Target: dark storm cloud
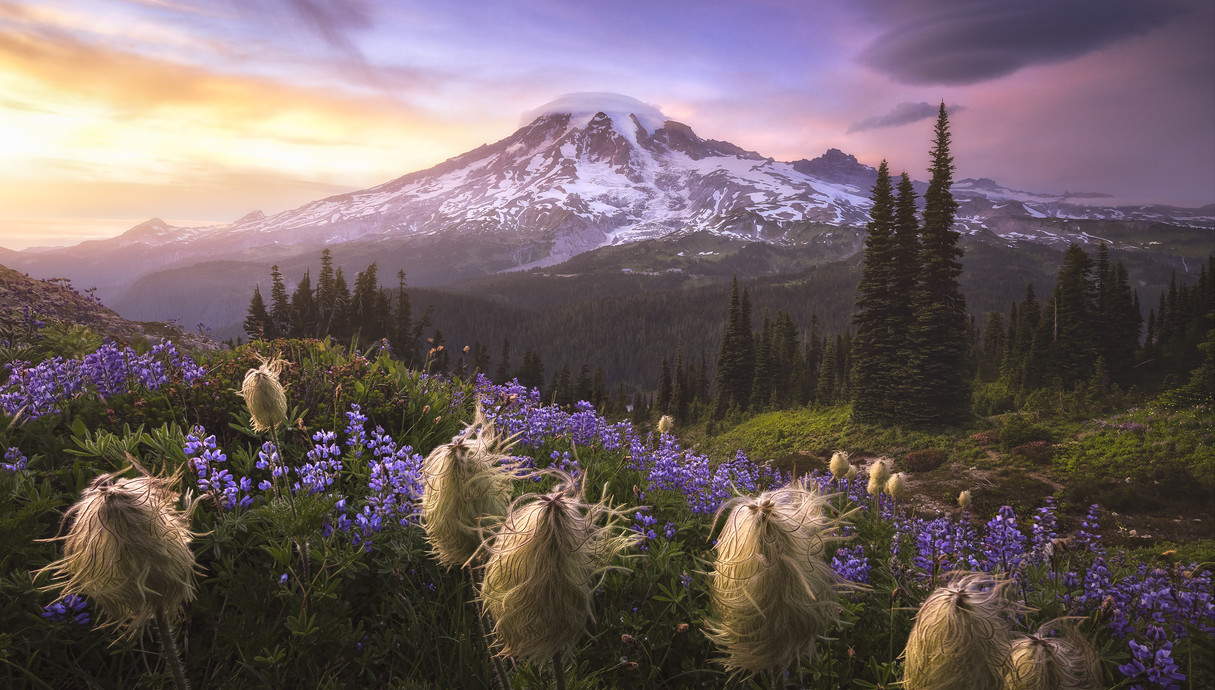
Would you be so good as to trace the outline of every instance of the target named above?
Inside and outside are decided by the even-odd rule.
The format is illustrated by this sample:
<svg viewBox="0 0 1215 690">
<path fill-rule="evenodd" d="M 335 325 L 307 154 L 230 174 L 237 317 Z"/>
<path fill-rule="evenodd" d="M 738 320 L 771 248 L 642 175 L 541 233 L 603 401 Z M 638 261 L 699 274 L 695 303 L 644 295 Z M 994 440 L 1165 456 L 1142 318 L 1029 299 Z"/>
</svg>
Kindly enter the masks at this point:
<svg viewBox="0 0 1215 690">
<path fill-rule="evenodd" d="M 904 102 L 895 106 L 886 114 L 868 117 L 858 121 L 849 126 L 847 133 L 853 133 L 867 130 L 899 126 L 923 120 L 936 117 L 939 111 L 939 104 L 935 105 L 925 102 Z M 962 111 L 964 107 L 950 104 L 947 108 L 950 114 Z"/>
<path fill-rule="evenodd" d="M 1067 61 L 1132 36 L 1148 32 L 1185 10 L 1179 0 L 982 0 L 924 0 L 893 3 L 883 0 L 870 5 L 875 20 L 890 27 L 863 50 L 860 61 L 904 83 L 955 85 L 971 84 L 1001 77 L 1031 65 Z"/>
</svg>

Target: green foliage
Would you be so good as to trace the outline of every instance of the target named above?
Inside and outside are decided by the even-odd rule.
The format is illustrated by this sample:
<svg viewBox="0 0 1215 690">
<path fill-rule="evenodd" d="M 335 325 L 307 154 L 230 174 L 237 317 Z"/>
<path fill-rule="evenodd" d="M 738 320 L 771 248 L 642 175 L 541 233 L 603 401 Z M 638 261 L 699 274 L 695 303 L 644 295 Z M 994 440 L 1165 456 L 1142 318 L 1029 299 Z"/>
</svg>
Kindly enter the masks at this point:
<svg viewBox="0 0 1215 690">
<path fill-rule="evenodd" d="M 1020 414 L 1015 414 L 1005 417 L 1000 429 L 999 438 L 1001 449 L 1007 453 L 1015 447 L 1032 442 L 1050 440 L 1050 431 L 1034 423 L 1028 416 Z"/>
<path fill-rule="evenodd" d="M 59 555 L 53 537 L 63 511 L 98 473 L 122 467 L 130 454 L 151 472 L 171 474 L 188 463 L 183 447 L 191 425 L 201 423 L 214 435 L 234 476 L 254 476 L 263 437 L 253 434 L 235 389 L 259 355 L 280 355 L 292 363 L 281 375 L 294 411 L 280 439 L 284 461 L 298 466 L 315 447 L 311 434 L 323 428 L 339 432 L 341 469 L 325 492 L 282 495 L 261 492 L 246 509 L 225 508 L 214 496 L 204 497 L 193 513 L 194 549 L 202 568 L 197 595 L 180 624 L 179 636 L 188 641 L 187 673 L 199 687 L 489 687 L 489 668 L 467 571 L 442 569 L 430 554 L 421 530 L 409 520 L 374 533 L 370 550 L 352 540 L 352 531 L 332 531 L 340 509 L 329 492 L 340 493 L 353 505 L 367 498 L 369 447 L 344 442 L 345 413 L 353 402 L 394 441 L 422 453 L 451 439 L 471 416 L 468 384 L 425 375 L 381 353 L 359 354 L 317 341 L 280 340 L 209 354 L 207 383 L 162 394 L 74 401 L 65 414 L 3 431 L 0 445 L 18 447 L 30 458 L 26 470 L 0 473 L 0 685 L 7 687 L 162 687 L 169 674 L 146 640 L 112 643 L 112 635 L 71 621 L 51 622 L 40 615 L 56 596 L 31 574 Z M 566 659 L 569 687 L 723 687 L 729 682 L 704 634 L 707 560 L 716 528 L 711 519 L 692 513 L 682 492 L 657 488 L 630 465 L 630 450 L 575 445 L 559 436 L 518 452 L 542 469 L 576 457 L 591 500 L 603 498 L 653 517 L 658 535 L 602 582 L 593 602 L 595 621 Z M 789 683 L 804 687 L 888 687 L 902 677 L 901 652 L 917 607 L 934 583 L 907 576 L 915 546 L 890 523 L 866 511 L 852 517 L 855 544 L 863 544 L 872 565 L 871 586 L 844 596 L 843 624 L 817 645 L 818 658 L 791 672 Z M 1060 442 L 1049 470 L 1080 478 L 1139 468 L 1141 482 L 1160 481 L 1161 491 L 1181 491 L 1174 475 L 1208 491 L 1215 487 L 1215 465 L 1208 409 L 1145 408 L 1087 423 L 1009 416 L 999 431 L 1030 424 Z M 731 457 L 738 448 L 798 473 L 825 467 L 825 458 L 838 449 L 903 456 L 960 460 L 968 464 L 985 457 L 995 441 L 991 419 L 967 428 L 924 430 L 856 423 L 846 405 L 756 415 L 703 442 L 712 459 Z M 1026 571 L 1034 586 L 1027 626 L 1064 613 L 1056 600 L 1064 579 L 1037 564 Z M 523 663 L 513 671 L 512 687 L 552 682 L 549 669 Z M 1097 638 L 1115 665 L 1126 661 L 1125 647 L 1102 632 Z M 1200 659 L 1204 639 L 1176 645 L 1174 657 Z M 1055 568 L 1081 569 L 1087 554 L 1060 553 Z M 1113 578 L 1130 575 L 1137 563 L 1110 558 Z M 516 492 L 549 489 L 552 480 L 521 483 Z M 1208 554 L 1210 546 L 1184 545 L 1184 556 Z M 995 512 L 976 499 L 977 522 Z M 842 495 L 834 497 L 836 510 L 850 509 Z M 1198 668 L 1193 675 L 1200 684 L 1212 675 Z M 1088 496 L 1068 488 L 1073 505 Z M 1094 621 L 1084 621 L 1086 634 L 1097 634 Z M 758 678 L 738 684 L 758 688 Z"/>
</svg>

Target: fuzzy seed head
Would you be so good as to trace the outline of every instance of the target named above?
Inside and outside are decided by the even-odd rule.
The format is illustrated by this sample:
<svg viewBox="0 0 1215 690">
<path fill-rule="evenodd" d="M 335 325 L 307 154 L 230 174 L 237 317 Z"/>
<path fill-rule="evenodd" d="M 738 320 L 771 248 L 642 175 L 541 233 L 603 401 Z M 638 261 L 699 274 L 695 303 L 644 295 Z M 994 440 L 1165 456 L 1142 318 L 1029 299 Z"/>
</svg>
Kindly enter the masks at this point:
<svg viewBox="0 0 1215 690">
<path fill-rule="evenodd" d="M 896 473 L 887 480 L 885 487 L 885 492 L 896 500 L 900 500 L 906 497 L 909 489 L 904 473 Z"/>
<path fill-rule="evenodd" d="M 116 473 L 98 476 L 63 517 L 73 523 L 64 538 L 64 557 L 45 568 L 62 587 L 63 594 L 78 594 L 93 600 L 108 621 L 105 626 L 114 626 L 122 637 L 135 637 L 154 617 L 159 606 L 170 616 L 177 615 L 185 603 L 193 598 L 196 563 L 190 545 L 195 534 L 190 530 L 187 513 L 175 507 L 178 495 L 171 487 L 174 480 L 157 477 L 119 478 Z"/>
<path fill-rule="evenodd" d="M 1103 687 L 1101 662 L 1098 653 L 1071 622 L 1065 619 L 1057 619 L 1044 624 L 1035 634 L 1019 638 L 1012 643 L 1009 666 L 1006 673 L 1004 689 L 1009 690 L 1099 690 Z M 1063 633 L 1061 637 L 1049 636 L 1052 631 Z"/>
<path fill-rule="evenodd" d="M 636 542 L 638 536 L 625 530 L 623 514 L 601 503 L 587 504 L 578 488 L 566 477 L 565 488 L 543 495 L 525 495 L 516 500 L 501 527 L 493 537 L 480 594 L 483 607 L 494 622 L 494 629 L 503 655 L 544 661 L 581 639 L 591 615 L 592 592 L 610 564 L 622 552 Z"/>
<path fill-rule="evenodd" d="M 851 481 L 856 479 L 859 473 L 859 469 L 854 465 L 849 467 L 845 475 L 845 479 Z"/>
<path fill-rule="evenodd" d="M 969 508 L 972 503 L 972 498 L 970 490 L 962 490 L 958 497 L 958 504 L 960 508 L 964 510 Z"/>
<path fill-rule="evenodd" d="M 658 422 L 657 428 L 660 434 L 667 434 L 673 429 L 674 423 L 673 417 L 669 415 L 663 415 Z"/>
<path fill-rule="evenodd" d="M 507 512 L 514 479 L 512 457 L 489 452 L 496 442 L 475 437 L 437 446 L 423 461 L 423 491 L 421 499 L 421 522 L 433 552 L 441 564 L 449 568 L 462 566 L 474 557 L 492 527 L 500 522 Z"/>
<path fill-rule="evenodd" d="M 829 470 L 833 477 L 838 480 L 846 476 L 851 467 L 849 460 L 849 454 L 842 451 L 836 451 L 833 454 L 829 464 Z"/>
<path fill-rule="evenodd" d="M 284 389 L 279 379 L 279 374 L 286 362 L 280 359 L 264 359 L 258 368 L 248 370 L 244 378 L 240 394 L 245 400 L 252 418 L 253 430 L 260 433 L 271 430 L 286 420 L 287 412 L 287 402 Z"/>
<path fill-rule="evenodd" d="M 722 506 L 721 513 L 728 514 L 717 542 L 714 569 L 710 576 L 710 614 L 705 634 L 726 654 L 723 662 L 727 669 L 754 673 L 785 668 L 805 654 L 813 656 L 817 639 L 839 620 L 838 590 L 845 584 L 825 559 L 824 547 L 828 542 L 841 539 L 837 534 L 841 518 L 827 516 L 828 501 L 816 492 L 798 484 L 752 497 L 735 497 Z"/>
<path fill-rule="evenodd" d="M 876 498 L 883 491 L 890 476 L 890 470 L 889 461 L 884 458 L 879 458 L 871 466 L 869 472 L 869 479 L 867 487 L 867 491 L 869 495 Z"/>
<path fill-rule="evenodd" d="M 904 687 L 908 690 L 1001 690 L 1009 663 L 1010 627 L 1004 614 L 1020 610 L 1020 606 L 1009 601 L 1004 594 L 1011 584 L 982 573 L 956 575 L 951 583 L 933 591 L 921 605 L 904 651 L 905 669 Z"/>
</svg>

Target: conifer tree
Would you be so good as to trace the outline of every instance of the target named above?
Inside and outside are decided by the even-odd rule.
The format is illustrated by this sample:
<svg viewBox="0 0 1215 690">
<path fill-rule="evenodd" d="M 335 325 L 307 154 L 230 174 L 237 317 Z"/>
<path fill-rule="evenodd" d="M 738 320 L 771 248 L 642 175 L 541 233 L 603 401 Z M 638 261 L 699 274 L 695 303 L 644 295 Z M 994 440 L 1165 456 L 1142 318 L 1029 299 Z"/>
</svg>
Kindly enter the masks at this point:
<svg viewBox="0 0 1215 690">
<path fill-rule="evenodd" d="M 353 326 L 350 313 L 351 307 L 351 296 L 343 268 L 339 266 L 335 269 L 334 286 L 334 295 L 333 299 L 334 307 L 329 328 L 329 335 L 339 340 L 347 340 L 352 334 Z"/>
<path fill-rule="evenodd" d="M 761 410 L 767 406 L 772 399 L 773 377 L 773 358 L 772 347 L 773 325 L 765 309 L 760 333 L 755 346 L 754 370 L 751 395 L 749 407 L 754 410 Z"/>
<path fill-rule="evenodd" d="M 855 313 L 852 321 L 856 334 L 852 376 L 854 384 L 853 418 L 868 423 L 884 423 L 894 419 L 893 396 L 900 342 L 891 326 L 895 317 L 894 270 L 896 263 L 894 238 L 895 222 L 895 205 L 887 163 L 884 159 L 879 166 L 877 180 L 872 190 L 872 206 L 869 220 Z"/>
<path fill-rule="evenodd" d="M 544 384 L 544 367 L 540 355 L 530 348 L 525 352 L 519 369 L 515 375 L 520 384 L 528 388 L 541 389 Z"/>
<path fill-rule="evenodd" d="M 728 310 L 727 327 L 720 346 L 717 367 L 717 398 L 714 411 L 715 418 L 721 419 L 733 405 L 744 410 L 749 402 L 754 366 L 754 349 L 749 318 L 750 314 L 749 296 L 745 290 L 740 294 L 737 278 L 733 282 Z"/>
<path fill-rule="evenodd" d="M 575 379 L 574 384 L 574 402 L 587 401 L 591 401 L 592 395 L 592 378 L 589 363 L 584 363 L 580 369 L 578 375 Z"/>
<path fill-rule="evenodd" d="M 900 418 L 913 423 L 951 423 L 961 421 L 969 412 L 970 399 L 966 302 L 959 285 L 962 250 L 958 247 L 959 233 L 952 229 L 958 206 L 951 192 L 954 165 L 950 149 L 950 132 L 946 108 L 942 101 L 939 111 L 931 157 L 929 186 L 925 194 L 920 256 L 921 271 L 913 299 L 915 318 L 910 335 L 909 389 Z"/>
<path fill-rule="evenodd" d="M 671 408 L 671 413 L 677 425 L 686 424 L 689 420 L 689 394 L 688 375 L 684 368 L 682 350 L 677 350 L 675 362 L 675 368 L 673 376 Z"/>
<path fill-rule="evenodd" d="M 274 337 L 283 337 L 289 333 L 291 326 L 291 308 L 289 296 L 283 280 L 283 277 L 277 265 L 272 265 L 271 270 L 271 277 L 272 281 L 270 315 L 273 326 Z"/>
<path fill-rule="evenodd" d="M 591 392 L 590 402 L 597 408 L 601 409 L 608 402 L 607 383 L 605 372 L 601 367 L 596 367 L 592 377 Z"/>
<path fill-rule="evenodd" d="M 260 291 L 260 285 L 255 285 L 255 290 L 248 311 L 247 316 L 243 323 L 243 329 L 250 340 L 261 339 L 272 339 L 276 336 L 271 331 L 272 323 Z"/>
<path fill-rule="evenodd" d="M 510 344 L 508 339 L 504 338 L 502 344 L 498 364 L 494 376 L 495 383 L 503 384 L 510 380 L 511 365 L 510 360 Z"/>
<path fill-rule="evenodd" d="M 661 364 L 661 370 L 656 405 L 657 410 L 661 414 L 668 414 L 669 412 L 673 390 L 673 385 L 671 371 L 667 358 L 663 357 Z"/>
<path fill-rule="evenodd" d="M 1096 330 L 1097 290 L 1092 279 L 1093 262 L 1078 244 L 1072 243 L 1065 252 L 1055 288 L 1047 308 L 1051 320 L 1048 374 L 1058 378 L 1065 384 L 1088 379 L 1097 356 Z"/>
<path fill-rule="evenodd" d="M 316 290 L 317 327 L 316 332 L 317 337 L 323 337 L 329 334 L 333 325 L 333 320 L 336 307 L 336 288 L 334 268 L 330 248 L 324 248 L 321 255 L 321 266 L 318 276 Z"/>
<path fill-rule="evenodd" d="M 291 306 L 292 326 L 290 331 L 291 337 L 307 337 L 312 335 L 316 328 L 316 314 L 314 297 L 311 286 L 310 272 L 306 270 L 291 297 Z"/>
<path fill-rule="evenodd" d="M 406 274 L 403 269 L 398 271 L 398 286 L 396 303 L 393 312 L 391 335 L 389 335 L 390 341 L 400 359 L 408 364 L 412 364 L 416 355 L 413 351 L 413 333 L 412 304 L 407 288 Z"/>
<path fill-rule="evenodd" d="M 823 353 L 820 369 L 818 373 L 815 391 L 815 402 L 819 405 L 832 405 L 835 401 L 839 386 L 837 348 L 835 343 L 828 339 Z"/>
</svg>

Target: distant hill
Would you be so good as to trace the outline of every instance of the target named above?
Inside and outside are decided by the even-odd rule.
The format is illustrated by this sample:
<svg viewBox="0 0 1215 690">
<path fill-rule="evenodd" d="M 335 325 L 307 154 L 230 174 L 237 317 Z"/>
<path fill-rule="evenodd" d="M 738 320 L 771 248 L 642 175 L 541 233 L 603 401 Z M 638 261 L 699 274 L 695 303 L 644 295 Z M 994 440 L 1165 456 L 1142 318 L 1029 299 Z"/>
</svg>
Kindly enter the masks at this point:
<svg viewBox="0 0 1215 690">
<path fill-rule="evenodd" d="M 59 322 L 68 325 L 82 325 L 103 337 L 126 343 L 141 339 L 157 342 L 166 339 L 188 345 L 199 345 L 209 341 L 176 325 L 157 322 L 136 322 L 124 318 L 102 304 L 92 294 L 82 294 L 73 289 L 67 279 L 35 279 L 0 264 L 0 332 L 6 333 L 21 329 L 27 321 L 34 319 L 48 323 Z"/>
</svg>

